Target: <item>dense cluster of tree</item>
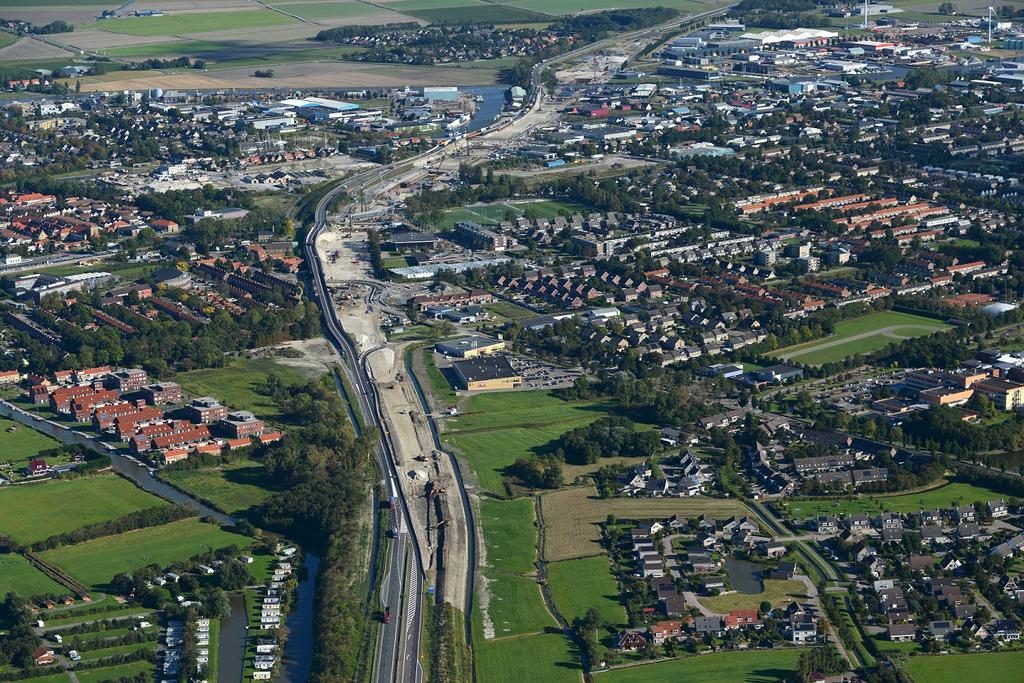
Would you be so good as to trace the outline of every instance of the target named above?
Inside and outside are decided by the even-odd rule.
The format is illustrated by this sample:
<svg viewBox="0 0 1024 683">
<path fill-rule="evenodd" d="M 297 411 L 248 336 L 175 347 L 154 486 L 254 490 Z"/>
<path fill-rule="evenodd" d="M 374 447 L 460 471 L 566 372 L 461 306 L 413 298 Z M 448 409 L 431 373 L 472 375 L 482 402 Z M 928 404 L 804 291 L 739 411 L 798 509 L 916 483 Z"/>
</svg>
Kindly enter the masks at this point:
<svg viewBox="0 0 1024 683">
<path fill-rule="evenodd" d="M 814 680 L 814 674 L 833 674 L 842 672 L 846 670 L 846 662 L 833 646 L 816 646 L 803 649 L 800 654 L 797 667 L 797 675 L 800 683 L 809 683 Z M 852 642 L 852 634 L 846 638 L 842 638 L 842 630 L 850 628 L 846 621 L 840 615 L 829 613 L 836 610 L 832 600 L 823 600 L 822 604 L 829 617 L 831 622 L 840 633 L 841 639 L 845 642 Z"/>
<path fill-rule="evenodd" d="M 678 10 L 661 6 L 649 8 L 620 9 L 591 13 L 582 13 L 563 17 L 554 22 L 550 27 L 557 32 L 566 35 L 579 35 L 587 42 L 595 42 L 615 33 L 634 31 L 669 21 L 678 15 Z"/>
<path fill-rule="evenodd" d="M 658 432 L 647 429 L 638 431 L 632 420 L 617 416 L 609 416 L 601 418 L 586 426 L 573 429 L 565 433 L 558 439 L 555 453 L 561 455 L 566 462 L 579 465 L 596 463 L 600 458 L 621 456 L 630 457 L 648 456 L 655 452 L 660 444 Z"/>
<path fill-rule="evenodd" d="M 33 27 L 32 32 L 41 35 L 46 35 L 73 32 L 74 30 L 74 26 L 62 20 L 55 20 L 40 27 Z"/>
<path fill-rule="evenodd" d="M 535 454 L 528 458 L 519 458 L 511 465 L 507 467 L 504 473 L 513 479 L 515 483 L 528 488 L 541 489 L 553 489 L 562 486 L 564 482 L 564 477 L 561 465 L 562 460 L 550 454 L 539 455 Z"/>
<path fill-rule="evenodd" d="M 926 449 L 947 453 L 959 457 L 972 457 L 975 452 L 996 450 L 1017 451 L 1024 449 L 1024 417 L 1016 413 L 1008 419 L 988 425 L 966 423 L 957 411 L 948 407 L 940 406 L 924 411 L 914 411 L 903 421 L 902 430 L 907 442 Z"/>
<path fill-rule="evenodd" d="M 40 642 L 32 630 L 33 620 L 31 612 L 26 602 L 13 592 L 8 592 L 0 606 L 0 624 L 6 625 L 7 629 L 6 634 L 0 638 L 0 665 L 11 665 L 21 668 L 29 668 L 34 666 L 34 653 Z"/>
<path fill-rule="evenodd" d="M 322 557 L 318 579 L 315 625 L 317 644 L 310 681 L 314 683 L 356 679 L 359 668 L 366 665 L 360 654 L 366 616 L 364 596 L 358 595 L 356 573 L 362 535 L 360 526 L 372 474 L 370 451 L 377 438 L 372 430 L 357 438 L 348 419 L 344 404 L 329 375 L 320 380 L 298 385 L 271 387 L 284 419 L 293 425 L 288 438 L 267 448 L 262 456 L 269 477 L 283 487 L 283 491 L 270 497 L 259 509 L 258 516 L 261 527 L 280 531 L 319 551 Z"/>
</svg>

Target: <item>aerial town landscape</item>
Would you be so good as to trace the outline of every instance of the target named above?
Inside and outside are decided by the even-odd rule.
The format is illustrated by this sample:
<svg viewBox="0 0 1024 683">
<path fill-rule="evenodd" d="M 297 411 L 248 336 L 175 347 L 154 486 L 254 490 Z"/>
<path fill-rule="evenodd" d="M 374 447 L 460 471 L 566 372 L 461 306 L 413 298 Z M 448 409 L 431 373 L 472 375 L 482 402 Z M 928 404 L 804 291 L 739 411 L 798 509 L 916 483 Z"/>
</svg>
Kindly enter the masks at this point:
<svg viewBox="0 0 1024 683">
<path fill-rule="evenodd" d="M 0 680 L 34 683 L 391 683 L 639 683 L 643 682 L 938 683 L 1024 680 L 1024 255 L 1024 40 L 1024 1 L 627 0 L 128 0 L 0 0 Z"/>
</svg>

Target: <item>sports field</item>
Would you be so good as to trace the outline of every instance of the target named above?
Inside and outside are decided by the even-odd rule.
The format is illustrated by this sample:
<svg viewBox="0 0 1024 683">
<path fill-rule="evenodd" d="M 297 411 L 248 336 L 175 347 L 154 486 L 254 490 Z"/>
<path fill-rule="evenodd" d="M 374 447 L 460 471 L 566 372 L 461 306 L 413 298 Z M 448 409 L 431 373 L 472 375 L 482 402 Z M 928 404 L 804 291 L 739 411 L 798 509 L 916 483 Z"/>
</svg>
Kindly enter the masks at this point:
<svg viewBox="0 0 1024 683">
<path fill-rule="evenodd" d="M 303 383 L 309 379 L 295 368 L 278 363 L 270 359 L 247 359 L 235 361 L 223 368 L 198 370 L 179 374 L 174 378 L 186 392 L 194 396 L 213 396 L 233 410 L 249 410 L 265 420 L 274 421 L 280 414 L 277 406 L 271 397 L 260 392 L 269 374 L 274 373 L 284 384 Z"/>
<path fill-rule="evenodd" d="M 210 12 L 192 12 L 172 14 L 156 17 L 133 17 L 101 20 L 87 27 L 110 32 L 138 36 L 167 36 L 215 31 L 245 29 L 256 29 L 298 23 L 298 20 L 281 13 L 266 9 L 253 9 L 253 10 Z"/>
<path fill-rule="evenodd" d="M 5 595 L 9 592 L 13 592 L 21 597 L 26 598 L 37 595 L 63 595 L 68 591 L 65 587 L 51 579 L 35 568 L 21 554 L 0 554 L 0 595 Z"/>
<path fill-rule="evenodd" d="M 867 354 L 881 349 L 890 344 L 914 337 L 929 335 L 942 330 L 950 329 L 949 325 L 931 318 L 893 311 L 884 311 L 837 323 L 833 334 L 825 338 L 781 349 L 772 354 L 778 359 L 810 365 L 817 365 L 839 361 L 858 354 Z"/>
<path fill-rule="evenodd" d="M 1024 651 L 959 655 L 935 656 L 914 656 L 905 660 L 903 667 L 916 683 L 958 683 L 971 680 L 984 681 L 996 680 L 1015 681 L 1024 680 Z"/>
<path fill-rule="evenodd" d="M 217 526 L 194 519 L 185 519 L 160 526 L 141 529 L 54 549 L 40 554 L 43 559 L 62 568 L 71 576 L 87 585 L 101 587 L 116 575 L 123 572 L 130 573 L 139 568 L 152 564 L 163 568 L 176 561 L 185 560 L 208 550 L 234 545 L 245 547 L 251 545 L 253 539 L 226 531 Z"/>
<path fill-rule="evenodd" d="M 739 652 L 724 652 L 701 656 L 683 658 L 611 671 L 600 676 L 603 683 L 696 683 L 706 681 L 727 681 L 731 683 L 777 683 L 793 680 L 801 648 L 780 648 L 774 650 Z"/>
<path fill-rule="evenodd" d="M 527 458 L 532 454 L 544 451 L 551 443 L 567 431 L 590 423 L 607 413 L 609 406 L 608 402 L 590 401 L 564 401 L 544 391 L 483 394 L 470 398 L 465 410 L 456 418 L 446 420 L 444 439 L 458 449 L 471 466 L 481 485 L 488 490 L 501 495 L 505 492 L 502 471 L 520 458 Z"/>
<path fill-rule="evenodd" d="M 138 488 L 127 480 L 115 475 L 101 475 L 72 480 L 19 486 L 10 486 L 0 489 L 0 534 L 9 536 L 19 543 L 28 544 L 90 524 L 111 520 L 144 509 L 162 505 L 165 501 Z"/>
<path fill-rule="evenodd" d="M 922 509 L 940 509 L 962 504 L 968 504 L 978 501 L 985 502 L 1007 497 L 993 490 L 961 482 L 952 482 L 926 491 L 890 496 L 879 495 L 845 499 L 800 500 L 788 501 L 784 503 L 787 515 L 795 519 L 805 519 L 821 515 L 860 514 L 876 514 L 883 511 L 906 513 L 918 511 Z"/>
<path fill-rule="evenodd" d="M 620 601 L 618 586 L 612 574 L 609 560 L 606 555 L 590 557 L 547 564 L 548 582 L 554 603 L 559 613 L 571 624 L 576 617 L 583 618 L 591 607 L 596 609 L 607 625 L 623 626 L 627 624 L 627 615 Z"/>
<path fill-rule="evenodd" d="M 600 544 L 600 525 L 611 514 L 623 519 L 660 519 L 677 514 L 683 517 L 695 517 L 705 514 L 717 520 L 723 520 L 735 515 L 749 514 L 749 510 L 740 502 L 732 499 L 719 499 L 699 497 L 683 498 L 597 498 L 593 485 L 560 489 L 540 494 L 541 510 L 544 527 L 543 559 L 554 561 L 590 556 L 605 552 Z"/>
<path fill-rule="evenodd" d="M 578 683 L 582 680 L 580 667 L 571 651 L 569 640 L 557 632 L 493 640 L 477 639 L 474 644 L 476 654 L 477 680 L 489 683 L 521 683 L 525 681 L 532 683 Z"/>
<path fill-rule="evenodd" d="M 39 432 L 12 420 L 0 418 L 0 462 L 7 461 L 20 461 L 34 456 L 41 451 L 60 447 L 61 443 Z"/>
<path fill-rule="evenodd" d="M 807 599 L 805 584 L 799 581 L 767 579 L 762 581 L 764 590 L 760 593 L 754 594 L 735 592 L 709 597 L 702 597 L 698 600 L 705 607 L 717 613 L 724 614 L 736 609 L 757 609 L 762 601 L 768 601 L 775 607 L 783 607 L 794 601 L 801 601 Z"/>
<path fill-rule="evenodd" d="M 261 503 L 272 494 L 263 464 L 252 460 L 241 460 L 216 468 L 193 470 L 173 470 L 161 472 L 160 477 L 201 499 L 209 502 L 218 509 L 230 514 L 240 514 Z"/>
<path fill-rule="evenodd" d="M 536 549 L 536 531 L 534 517 L 533 498 L 504 501 L 482 498 L 480 504 L 479 519 L 484 535 L 487 566 L 494 571 L 511 573 L 530 574 L 535 571 Z"/>
</svg>

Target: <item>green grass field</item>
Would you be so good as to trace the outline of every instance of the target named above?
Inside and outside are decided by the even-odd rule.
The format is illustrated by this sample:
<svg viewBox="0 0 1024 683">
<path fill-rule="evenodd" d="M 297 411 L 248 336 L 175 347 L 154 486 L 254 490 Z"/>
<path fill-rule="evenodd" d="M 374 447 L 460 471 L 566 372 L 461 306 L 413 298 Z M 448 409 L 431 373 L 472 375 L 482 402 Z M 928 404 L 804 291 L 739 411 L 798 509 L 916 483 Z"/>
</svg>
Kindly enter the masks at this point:
<svg viewBox="0 0 1024 683">
<path fill-rule="evenodd" d="M 903 667 L 916 683 L 957 683 L 968 680 L 976 680 L 985 681 L 994 680 L 1017 681 L 1024 680 L 1024 651 L 960 655 L 938 656 L 916 656 L 906 659 Z"/>
<path fill-rule="evenodd" d="M 1006 496 L 993 490 L 961 482 L 952 482 L 943 486 L 922 492 L 891 496 L 875 496 L 852 499 L 798 500 L 786 502 L 785 507 L 788 516 L 797 519 L 805 519 L 825 514 L 837 515 L 842 514 L 876 514 L 883 511 L 906 513 L 924 509 L 947 508 L 957 504 L 966 504 L 978 501 L 984 502 Z"/>
<path fill-rule="evenodd" d="M 20 683 L 70 683 L 70 679 L 67 674 L 62 672 L 63 673 L 40 676 L 24 679 L 18 679 Z M 43 670 L 51 670 L 59 668 L 55 666 L 53 667 L 48 667 Z"/>
<path fill-rule="evenodd" d="M 240 514 L 261 503 L 271 495 L 264 467 L 260 462 L 249 460 L 240 460 L 215 469 L 187 470 L 174 470 L 161 472 L 160 477 L 197 497 L 210 502 L 217 508 L 231 515 Z"/>
<path fill-rule="evenodd" d="M 135 643 L 124 645 L 120 645 L 84 651 L 81 653 L 83 661 L 94 661 L 120 655 L 125 655 L 143 649 L 153 649 L 153 643 Z"/>
<path fill-rule="evenodd" d="M 803 583 L 797 581 L 766 579 L 762 582 L 764 589 L 762 593 L 752 594 L 736 592 L 716 596 L 700 598 L 701 604 L 717 613 L 727 613 L 735 609 L 757 609 L 762 601 L 768 600 L 774 607 L 781 607 L 787 605 L 794 600 L 799 601 L 806 599 L 806 589 Z"/>
<path fill-rule="evenodd" d="M 309 379 L 295 368 L 278 363 L 270 359 L 247 359 L 235 361 L 223 368 L 197 370 L 176 375 L 174 379 L 179 382 L 185 391 L 195 396 L 213 396 L 233 410 L 249 410 L 265 420 L 272 421 L 280 417 L 280 413 L 272 398 L 258 392 L 269 374 L 274 373 L 284 384 L 303 383 Z"/>
<path fill-rule="evenodd" d="M 43 559 L 60 567 L 73 577 L 87 585 L 101 587 L 116 575 L 123 572 L 131 573 L 138 568 L 153 564 L 163 568 L 177 561 L 184 560 L 213 548 L 222 548 L 233 544 L 243 548 L 251 545 L 252 539 L 226 531 L 215 525 L 202 522 L 196 519 L 186 519 L 167 524 L 100 538 L 74 545 L 61 547 L 42 553 Z"/>
<path fill-rule="evenodd" d="M 453 404 L 459 399 L 451 384 L 438 367 L 434 359 L 432 347 L 427 347 L 419 350 L 431 392 L 436 401 L 440 401 L 446 404 Z"/>
<path fill-rule="evenodd" d="M 9 592 L 13 592 L 22 597 L 27 598 L 37 595 L 63 595 L 68 591 L 65 587 L 51 579 L 31 565 L 21 554 L 0 554 L 0 595 L 5 595 Z"/>
<path fill-rule="evenodd" d="M 550 21 L 551 16 L 509 5 L 504 5 L 481 3 L 478 5 L 453 7 L 440 5 L 435 8 L 409 9 L 401 10 L 406 14 L 435 23 L 457 23 L 465 20 L 468 13 L 475 21 L 498 24 L 505 24 L 539 22 Z M 454 0 L 435 0 L 439 3 L 450 3 Z M 408 0 L 418 4 L 429 0 Z M 401 2 L 395 4 L 405 4 Z"/>
<path fill-rule="evenodd" d="M 535 572 L 536 548 L 536 532 L 533 499 L 520 499 L 505 501 L 481 498 L 479 516 L 484 535 L 487 565 L 493 571 L 510 573 L 529 574 Z"/>
<path fill-rule="evenodd" d="M 155 670 L 153 663 L 144 660 L 120 665 L 89 670 L 76 671 L 76 676 L 80 683 L 103 683 L 131 677 L 143 673 L 151 673 Z"/>
<path fill-rule="evenodd" d="M 139 36 L 165 36 L 217 31 L 257 28 L 264 28 L 297 23 L 299 21 L 284 14 L 267 9 L 255 9 L 238 11 L 181 13 L 164 15 L 159 17 L 134 17 L 102 20 L 86 27 L 117 33 Z"/>
<path fill-rule="evenodd" d="M 800 651 L 797 647 L 776 650 L 740 652 L 726 652 L 694 657 L 689 657 L 616 670 L 600 675 L 603 683 L 695 683 L 707 681 L 720 681 L 732 683 L 775 683 L 793 680 Z"/>
<path fill-rule="evenodd" d="M 818 365 L 842 360 L 853 355 L 870 353 L 907 338 L 928 335 L 941 330 L 951 329 L 948 325 L 934 319 L 893 311 L 884 311 L 837 323 L 833 334 L 825 338 L 781 349 L 772 354 L 777 358 L 809 365 Z"/>
<path fill-rule="evenodd" d="M 526 308 L 507 301 L 494 301 L 496 302 L 482 305 L 483 308 L 495 315 L 512 320 L 518 320 L 536 315 L 534 312 Z"/>
<path fill-rule="evenodd" d="M 444 8 L 463 11 L 463 17 L 467 16 L 471 7 L 473 11 L 485 4 L 479 0 L 396 0 L 393 2 L 385 0 L 379 4 L 392 10 L 402 12 L 409 10 L 430 10 Z"/>
<path fill-rule="evenodd" d="M 488 574 L 488 587 L 489 597 L 488 612 L 497 638 L 542 632 L 547 628 L 556 628 L 557 624 L 545 606 L 539 585 L 533 578 L 507 574 Z"/>
<path fill-rule="evenodd" d="M 502 495 L 505 491 L 502 472 L 518 458 L 525 458 L 546 448 L 553 441 L 567 431 L 586 424 L 607 414 L 609 404 L 605 402 L 587 401 L 566 402 L 544 391 L 485 394 L 471 397 L 465 411 L 458 417 L 446 421 L 445 440 L 459 449 L 476 474 L 481 485 L 491 491 Z"/>
<path fill-rule="evenodd" d="M 595 608 L 607 624 L 621 626 L 627 624 L 626 612 L 620 601 L 618 587 L 612 574 L 608 558 L 602 555 L 593 557 L 549 563 L 547 567 L 549 585 L 554 603 L 560 614 L 571 624 L 576 617 L 584 617 L 588 609 Z"/>
<path fill-rule="evenodd" d="M 362 2 L 354 1 L 347 2 L 343 1 L 333 1 L 329 2 L 314 2 L 274 3 L 269 6 L 312 21 L 349 18 L 359 16 L 364 16 L 379 13 L 379 9 Z"/>
<path fill-rule="evenodd" d="M 576 658 L 571 651 L 568 639 L 557 633 L 544 634 L 493 640 L 476 639 L 474 646 L 476 654 L 477 680 L 489 683 L 521 683 L 526 680 L 532 683 L 580 683 L 581 671 Z"/>
<path fill-rule="evenodd" d="M 58 448 L 61 444 L 57 441 L 39 432 L 12 420 L 0 418 L 0 461 L 20 461 L 31 457 L 44 450 Z"/>
<path fill-rule="evenodd" d="M 0 488 L 0 533 L 9 536 L 19 543 L 28 544 L 90 524 L 111 520 L 136 511 L 161 505 L 162 500 L 138 488 L 127 480 L 115 475 L 104 475 L 66 481 Z"/>
</svg>

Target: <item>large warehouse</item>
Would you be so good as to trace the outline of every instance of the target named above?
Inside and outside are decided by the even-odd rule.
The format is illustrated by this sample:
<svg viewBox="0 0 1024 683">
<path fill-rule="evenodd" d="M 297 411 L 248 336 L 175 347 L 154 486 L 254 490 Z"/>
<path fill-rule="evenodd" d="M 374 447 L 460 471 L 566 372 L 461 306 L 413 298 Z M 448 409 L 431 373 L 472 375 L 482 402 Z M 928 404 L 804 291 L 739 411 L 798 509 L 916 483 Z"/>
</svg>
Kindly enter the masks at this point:
<svg viewBox="0 0 1024 683">
<path fill-rule="evenodd" d="M 471 391 L 484 390 L 511 389 L 519 386 L 522 382 L 522 377 L 513 369 L 506 356 L 491 356 L 469 360 L 457 361 L 453 364 L 459 388 Z"/>
<path fill-rule="evenodd" d="M 504 341 L 491 338 L 475 336 L 469 336 L 438 343 L 434 348 L 440 353 L 447 356 L 465 359 L 471 359 L 505 350 L 506 345 Z"/>
</svg>

